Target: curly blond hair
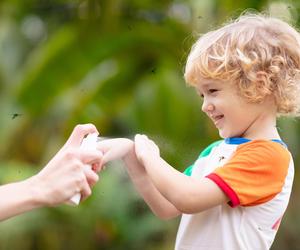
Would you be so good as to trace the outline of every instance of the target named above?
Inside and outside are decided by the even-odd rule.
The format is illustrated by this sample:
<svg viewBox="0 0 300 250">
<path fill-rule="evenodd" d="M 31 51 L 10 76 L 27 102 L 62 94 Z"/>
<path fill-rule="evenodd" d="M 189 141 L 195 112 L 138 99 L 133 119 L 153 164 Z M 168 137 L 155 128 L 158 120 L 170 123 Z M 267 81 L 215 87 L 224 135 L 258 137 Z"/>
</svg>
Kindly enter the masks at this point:
<svg viewBox="0 0 300 250">
<path fill-rule="evenodd" d="M 197 42 L 194 44 L 188 57 L 184 75 L 187 83 L 193 86 L 197 85 L 200 78 L 213 79 L 232 82 L 236 84 L 240 95 L 246 98 L 249 102 L 258 103 L 262 102 L 267 96 L 273 95 L 277 108 L 278 115 L 289 115 L 300 116 L 300 36 L 296 29 L 287 23 L 281 20 L 259 14 L 244 14 L 234 21 L 214 31 L 209 32 L 199 38 Z"/>
</svg>

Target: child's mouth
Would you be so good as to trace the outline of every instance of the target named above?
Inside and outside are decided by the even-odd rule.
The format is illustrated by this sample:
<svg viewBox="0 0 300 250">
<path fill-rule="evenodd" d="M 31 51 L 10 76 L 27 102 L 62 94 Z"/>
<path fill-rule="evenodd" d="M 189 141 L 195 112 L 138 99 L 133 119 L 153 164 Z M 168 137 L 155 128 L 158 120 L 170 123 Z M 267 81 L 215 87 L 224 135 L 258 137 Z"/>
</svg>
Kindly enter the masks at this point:
<svg viewBox="0 0 300 250">
<path fill-rule="evenodd" d="M 216 127 L 217 126 L 218 126 L 221 121 L 224 117 L 224 115 L 219 115 L 214 117 L 213 116 L 213 121 Z"/>
</svg>

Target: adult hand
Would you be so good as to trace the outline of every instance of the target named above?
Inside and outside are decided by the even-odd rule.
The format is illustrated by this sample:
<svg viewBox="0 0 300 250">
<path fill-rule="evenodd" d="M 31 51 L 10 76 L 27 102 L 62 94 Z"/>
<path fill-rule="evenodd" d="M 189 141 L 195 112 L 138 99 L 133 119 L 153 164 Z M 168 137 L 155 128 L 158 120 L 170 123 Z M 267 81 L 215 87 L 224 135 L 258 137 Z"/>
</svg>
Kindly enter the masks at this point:
<svg viewBox="0 0 300 250">
<path fill-rule="evenodd" d="M 77 193 L 81 193 L 83 200 L 91 194 L 91 188 L 98 180 L 98 175 L 89 167 L 92 165 L 100 170 L 98 166 L 101 166 L 102 152 L 96 149 L 94 150 L 89 149 L 89 150 L 80 149 L 80 144 L 85 136 L 90 133 L 98 133 L 98 132 L 95 126 L 91 124 L 87 124 L 83 125 L 77 125 L 74 129 L 71 135 L 65 144 L 61 149 L 43 169 L 36 175 L 30 178 L 31 185 L 34 189 L 38 201 L 43 205 L 54 206 L 66 202 Z"/>
</svg>

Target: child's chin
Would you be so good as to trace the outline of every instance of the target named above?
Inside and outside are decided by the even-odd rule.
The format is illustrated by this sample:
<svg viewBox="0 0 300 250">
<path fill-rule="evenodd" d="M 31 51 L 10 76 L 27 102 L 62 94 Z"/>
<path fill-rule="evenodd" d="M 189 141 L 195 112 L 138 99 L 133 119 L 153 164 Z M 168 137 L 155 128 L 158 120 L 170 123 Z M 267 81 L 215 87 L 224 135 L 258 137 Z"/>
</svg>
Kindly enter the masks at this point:
<svg viewBox="0 0 300 250">
<path fill-rule="evenodd" d="M 236 135 L 235 135 L 232 133 L 231 133 L 228 131 L 220 129 L 219 132 L 219 136 L 224 139 L 234 137 L 236 137 Z"/>
<path fill-rule="evenodd" d="M 224 131 L 220 129 L 219 130 L 219 136 L 224 139 L 229 137 L 227 132 L 226 134 L 226 131 Z"/>
</svg>

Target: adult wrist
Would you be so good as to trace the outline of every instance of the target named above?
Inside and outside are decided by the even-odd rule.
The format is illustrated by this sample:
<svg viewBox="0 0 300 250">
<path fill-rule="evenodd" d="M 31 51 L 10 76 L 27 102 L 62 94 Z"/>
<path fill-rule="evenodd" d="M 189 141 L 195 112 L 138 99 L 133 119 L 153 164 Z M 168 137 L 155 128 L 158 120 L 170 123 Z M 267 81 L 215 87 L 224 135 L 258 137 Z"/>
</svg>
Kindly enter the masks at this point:
<svg viewBox="0 0 300 250">
<path fill-rule="evenodd" d="M 20 183 L 23 187 L 26 192 L 27 198 L 28 196 L 28 201 L 31 205 L 34 209 L 35 208 L 47 205 L 42 190 L 43 189 L 42 185 L 39 185 L 40 179 L 39 181 L 38 176 L 33 176 L 25 180 Z"/>
</svg>

